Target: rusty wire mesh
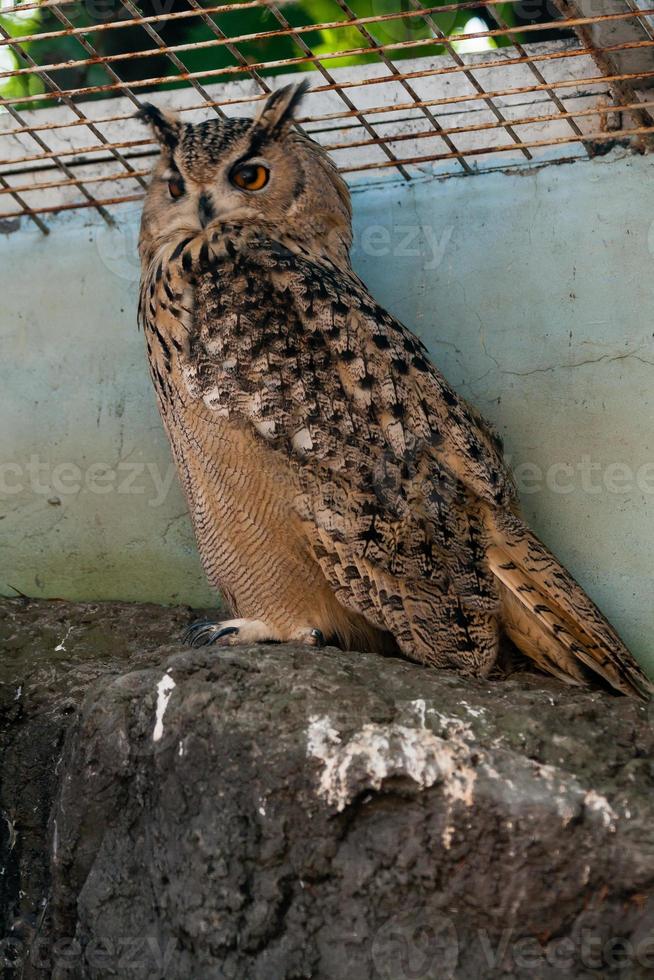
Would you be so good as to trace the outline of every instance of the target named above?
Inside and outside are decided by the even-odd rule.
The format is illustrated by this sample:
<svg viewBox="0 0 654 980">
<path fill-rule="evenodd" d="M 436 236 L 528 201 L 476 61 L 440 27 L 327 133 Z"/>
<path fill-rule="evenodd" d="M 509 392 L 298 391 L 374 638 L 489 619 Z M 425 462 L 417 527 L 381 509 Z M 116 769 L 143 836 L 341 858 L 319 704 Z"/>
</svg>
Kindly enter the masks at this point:
<svg viewBox="0 0 654 980">
<path fill-rule="evenodd" d="M 192 0 L 95 0 L 51 0 L 16 5 L 0 0 L 0 223 L 27 217 L 45 232 L 49 214 L 89 207 L 111 222 L 113 208 L 141 199 L 156 146 L 132 116 L 144 100 L 173 105 L 190 120 L 214 114 L 249 115 L 277 82 L 275 75 L 312 71 L 312 87 L 297 125 L 327 147 L 350 179 L 383 175 L 408 180 L 425 173 L 462 174 L 495 167 L 592 155 L 621 142 L 646 150 L 652 133 L 654 98 L 654 0 L 611 0 L 494 0 L 433 4 L 419 0 L 330 0 L 288 3 L 259 0 L 217 4 Z"/>
</svg>

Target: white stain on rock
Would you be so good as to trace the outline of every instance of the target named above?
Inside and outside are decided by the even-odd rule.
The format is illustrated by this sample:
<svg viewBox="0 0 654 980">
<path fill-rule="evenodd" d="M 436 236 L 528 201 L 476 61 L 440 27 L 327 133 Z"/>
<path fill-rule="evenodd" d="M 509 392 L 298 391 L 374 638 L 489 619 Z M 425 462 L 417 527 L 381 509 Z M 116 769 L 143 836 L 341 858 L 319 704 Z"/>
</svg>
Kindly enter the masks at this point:
<svg viewBox="0 0 654 980">
<path fill-rule="evenodd" d="M 424 699 L 417 699 L 410 702 L 410 705 L 417 717 L 422 728 L 426 728 L 426 703 Z"/>
<path fill-rule="evenodd" d="M 469 723 L 458 717 L 446 715 L 433 707 L 428 706 L 426 701 L 422 698 L 409 701 L 410 713 L 417 718 L 421 728 L 426 728 L 427 716 L 432 717 L 440 728 L 451 738 L 461 738 L 471 741 L 476 737 Z"/>
<path fill-rule="evenodd" d="M 598 815 L 601 821 L 606 828 L 612 831 L 616 830 L 617 815 L 605 797 L 592 789 L 585 794 L 584 803 L 587 809 Z"/>
<path fill-rule="evenodd" d="M 365 724 L 359 731 L 347 736 L 341 734 L 327 715 L 310 717 L 307 735 L 307 755 L 321 762 L 317 791 L 322 798 L 341 811 L 357 796 L 380 789 L 385 780 L 395 777 L 409 778 L 422 788 L 439 785 L 444 799 L 442 839 L 444 847 L 451 848 L 457 828 L 466 818 L 456 803 L 470 809 L 476 796 L 489 794 L 505 801 L 509 826 L 512 816 L 546 809 L 565 826 L 585 811 L 589 818 L 599 820 L 608 834 L 615 831 L 618 817 L 606 798 L 595 790 L 583 787 L 574 776 L 564 770 L 504 751 L 482 749 L 467 723 L 430 708 L 422 698 L 409 702 L 409 718 L 414 724 Z M 431 729 L 439 725 L 441 736 Z"/>
<path fill-rule="evenodd" d="M 485 713 L 485 709 L 482 707 L 472 708 L 467 702 L 463 700 L 459 702 L 469 715 L 475 718 L 482 717 Z"/>
<path fill-rule="evenodd" d="M 459 801 L 468 807 L 472 805 L 476 772 L 471 763 L 468 747 L 459 740 L 444 740 L 426 728 L 414 728 L 399 724 L 383 725 L 369 723 L 344 741 L 327 716 L 313 716 L 310 721 L 307 737 L 307 753 L 322 763 L 318 789 L 319 795 L 340 811 L 364 789 L 378 790 L 386 779 L 393 777 L 408 777 L 423 789 L 437 784 L 441 785 L 449 810 Z M 448 826 L 444 832 L 444 844 L 449 846 L 453 829 Z"/>
<path fill-rule="evenodd" d="M 157 700 L 155 724 L 152 737 L 153 741 L 159 741 L 163 735 L 163 719 L 172 691 L 176 685 L 172 677 L 167 672 L 159 682 L 157 686 Z"/>
<path fill-rule="evenodd" d="M 70 635 L 74 627 L 70 626 L 67 631 L 64 637 L 54 649 L 56 653 L 61 651 L 66 652 L 65 643 Z"/>
</svg>

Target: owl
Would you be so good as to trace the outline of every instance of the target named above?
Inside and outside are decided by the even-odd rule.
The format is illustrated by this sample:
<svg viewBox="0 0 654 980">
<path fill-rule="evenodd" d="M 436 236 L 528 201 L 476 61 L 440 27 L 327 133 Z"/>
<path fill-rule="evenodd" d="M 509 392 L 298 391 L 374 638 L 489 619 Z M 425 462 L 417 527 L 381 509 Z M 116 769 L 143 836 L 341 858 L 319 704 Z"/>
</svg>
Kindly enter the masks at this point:
<svg viewBox="0 0 654 980">
<path fill-rule="evenodd" d="M 652 685 L 588 596 L 521 519 L 514 485 L 495 432 L 448 384 L 417 337 L 376 302 L 350 266 L 351 206 L 348 188 L 323 149 L 294 126 L 294 114 L 307 88 L 302 84 L 273 91 L 255 118 L 211 119 L 198 124 L 184 123 L 174 114 L 146 104 L 139 116 L 151 126 L 161 151 L 146 194 L 139 243 L 142 270 L 139 310 L 158 405 L 187 498 L 202 559 L 210 583 L 226 597 L 233 619 L 194 623 L 185 639 L 193 645 L 293 642 L 401 654 L 417 662 L 485 677 L 494 666 L 503 635 L 544 671 L 577 686 L 597 677 L 621 692 L 647 698 Z"/>
</svg>

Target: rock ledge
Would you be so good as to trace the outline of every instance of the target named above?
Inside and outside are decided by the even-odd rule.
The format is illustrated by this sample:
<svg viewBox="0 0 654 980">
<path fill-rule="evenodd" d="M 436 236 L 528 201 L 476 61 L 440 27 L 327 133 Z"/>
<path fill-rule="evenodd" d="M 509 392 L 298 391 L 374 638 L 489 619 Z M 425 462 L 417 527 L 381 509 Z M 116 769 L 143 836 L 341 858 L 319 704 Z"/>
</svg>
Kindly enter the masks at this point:
<svg viewBox="0 0 654 980">
<path fill-rule="evenodd" d="M 5 922 L 5 977 L 281 980 L 285 978 L 428 980 L 432 978 L 650 976 L 654 967 L 654 908 L 649 900 L 654 879 L 654 754 L 650 709 L 619 697 L 563 688 L 554 681 L 526 673 L 497 682 L 473 682 L 390 658 L 287 646 L 190 651 L 169 642 L 189 618 L 185 610 L 11 602 L 0 606 L 0 636 L 4 638 L 2 752 L 3 864 L 7 870 L 0 906 Z M 63 651 L 54 643 L 72 623 Z M 26 787 L 19 784 L 28 765 L 34 777 Z"/>
</svg>

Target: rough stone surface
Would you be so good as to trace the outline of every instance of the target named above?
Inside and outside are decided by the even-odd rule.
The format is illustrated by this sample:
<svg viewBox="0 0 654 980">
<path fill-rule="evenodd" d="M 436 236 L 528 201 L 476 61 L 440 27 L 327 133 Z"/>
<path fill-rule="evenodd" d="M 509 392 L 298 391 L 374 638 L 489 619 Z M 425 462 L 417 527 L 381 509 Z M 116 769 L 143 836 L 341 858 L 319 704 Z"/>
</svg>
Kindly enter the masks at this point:
<svg viewBox="0 0 654 980">
<path fill-rule="evenodd" d="M 5 977 L 154 980 L 284 980 L 294 978 L 389 980 L 495 977 L 538 978 L 649 977 L 654 970 L 654 909 L 650 899 L 654 877 L 654 741 L 649 708 L 599 692 L 578 692 L 531 673 L 479 683 L 393 659 L 285 646 L 189 651 L 173 643 L 190 613 L 153 607 L 97 606 L 9 602 L 0 607 L 2 666 L 2 844 Z"/>
<path fill-rule="evenodd" d="M 48 842 L 50 811 L 61 775 L 64 738 L 87 691 L 94 682 L 142 664 L 157 664 L 161 658 L 159 649 L 177 635 L 192 616 L 188 609 L 167 609 L 159 606 L 119 604 L 80 604 L 0 599 L 0 934 L 5 978 L 20 975 L 12 964 L 21 964 L 27 943 L 42 922 L 43 903 L 49 901 L 51 875 Z"/>
</svg>

